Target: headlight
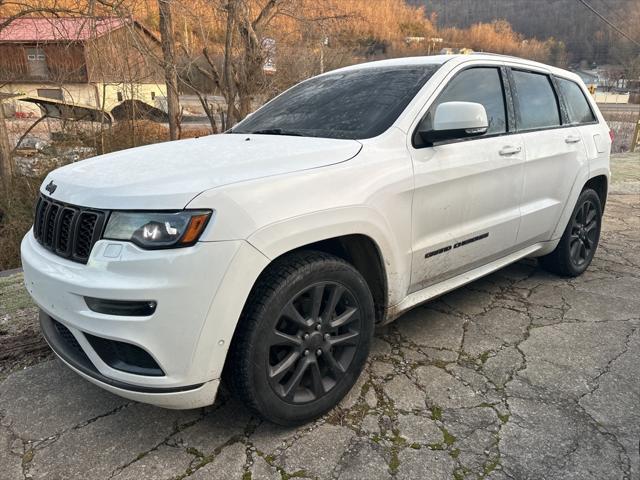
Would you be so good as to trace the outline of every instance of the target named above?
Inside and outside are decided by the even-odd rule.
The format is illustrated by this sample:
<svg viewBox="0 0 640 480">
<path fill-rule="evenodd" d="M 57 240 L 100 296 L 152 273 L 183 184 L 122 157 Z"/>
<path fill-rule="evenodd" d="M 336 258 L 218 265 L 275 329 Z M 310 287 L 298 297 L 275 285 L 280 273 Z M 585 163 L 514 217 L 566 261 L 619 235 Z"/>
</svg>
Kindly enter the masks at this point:
<svg viewBox="0 0 640 480">
<path fill-rule="evenodd" d="M 136 212 L 111 212 L 103 237 L 105 239 L 130 241 L 143 248 L 154 249 L 191 246 L 197 241 L 212 215 L 212 211 L 200 210 L 186 210 L 172 213 Z"/>
</svg>

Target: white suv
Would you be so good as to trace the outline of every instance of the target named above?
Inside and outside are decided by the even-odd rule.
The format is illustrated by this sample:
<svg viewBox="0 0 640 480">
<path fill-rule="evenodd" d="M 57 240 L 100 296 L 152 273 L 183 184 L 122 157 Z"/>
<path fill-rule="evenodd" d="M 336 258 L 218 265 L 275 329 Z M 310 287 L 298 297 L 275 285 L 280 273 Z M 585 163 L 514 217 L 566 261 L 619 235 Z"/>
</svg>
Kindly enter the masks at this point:
<svg viewBox="0 0 640 480">
<path fill-rule="evenodd" d="M 521 59 L 492 55 L 470 55 L 398 59 L 351 66 L 304 81 L 280 95 L 225 134 L 147 146 L 83 161 L 52 172 L 42 185 L 33 228 L 22 241 L 22 256 L 26 286 L 41 309 L 41 329 L 54 352 L 71 368 L 95 384 L 124 397 L 169 408 L 193 408 L 213 403 L 222 377 L 249 406 L 271 421 L 292 425 L 317 417 L 332 407 L 352 388 L 366 360 L 375 326 L 391 322 L 406 310 L 525 257 L 540 257 L 542 266 L 563 275 L 578 276 L 589 266 L 597 247 L 609 176 L 610 133 L 603 118 L 578 77 L 566 71 Z"/>
</svg>

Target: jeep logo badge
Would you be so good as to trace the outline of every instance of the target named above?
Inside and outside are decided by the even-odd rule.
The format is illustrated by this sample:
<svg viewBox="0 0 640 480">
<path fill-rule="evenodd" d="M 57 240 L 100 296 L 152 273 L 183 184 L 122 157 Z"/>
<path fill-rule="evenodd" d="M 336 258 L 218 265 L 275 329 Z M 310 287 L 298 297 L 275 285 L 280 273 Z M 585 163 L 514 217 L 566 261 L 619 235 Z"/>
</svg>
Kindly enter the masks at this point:
<svg viewBox="0 0 640 480">
<path fill-rule="evenodd" d="M 52 181 L 44 188 L 51 194 L 53 194 L 57 188 L 57 185 Z"/>
</svg>

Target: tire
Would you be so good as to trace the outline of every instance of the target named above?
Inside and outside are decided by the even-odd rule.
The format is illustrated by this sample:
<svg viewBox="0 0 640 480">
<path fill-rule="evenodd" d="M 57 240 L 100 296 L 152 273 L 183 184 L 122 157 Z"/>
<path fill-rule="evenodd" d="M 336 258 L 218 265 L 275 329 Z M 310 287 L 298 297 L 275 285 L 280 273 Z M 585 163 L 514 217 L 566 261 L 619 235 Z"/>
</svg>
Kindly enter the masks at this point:
<svg viewBox="0 0 640 480">
<path fill-rule="evenodd" d="M 367 359 L 374 330 L 374 306 L 371 293 L 365 280 L 353 266 L 338 257 L 316 251 L 299 251 L 278 259 L 262 274 L 247 301 L 231 345 L 225 375 L 231 389 L 247 406 L 264 418 L 275 423 L 288 426 L 298 425 L 317 418 L 338 404 L 356 382 Z"/>
<path fill-rule="evenodd" d="M 580 195 L 559 244 L 553 252 L 539 259 L 541 266 L 550 272 L 569 277 L 575 277 L 584 273 L 590 264 L 596 251 L 600 236 L 602 217 L 602 208 L 600 198 L 594 190 L 585 188 Z"/>
</svg>

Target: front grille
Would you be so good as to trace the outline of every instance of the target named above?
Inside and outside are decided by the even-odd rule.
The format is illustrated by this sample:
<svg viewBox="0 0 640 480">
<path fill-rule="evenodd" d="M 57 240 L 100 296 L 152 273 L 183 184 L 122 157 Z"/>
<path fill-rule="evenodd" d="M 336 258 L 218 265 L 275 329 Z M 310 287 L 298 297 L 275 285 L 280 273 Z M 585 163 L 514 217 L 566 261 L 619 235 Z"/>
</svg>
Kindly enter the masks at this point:
<svg viewBox="0 0 640 480">
<path fill-rule="evenodd" d="M 94 245 L 101 237 L 108 212 L 101 210 L 92 209 L 66 204 L 41 195 L 37 201 L 34 225 L 34 236 L 41 245 L 57 255 L 79 263 L 86 263 Z"/>
</svg>

